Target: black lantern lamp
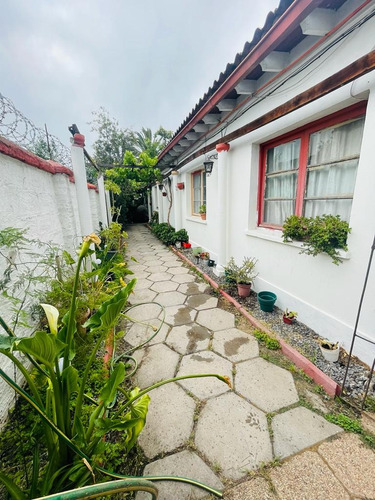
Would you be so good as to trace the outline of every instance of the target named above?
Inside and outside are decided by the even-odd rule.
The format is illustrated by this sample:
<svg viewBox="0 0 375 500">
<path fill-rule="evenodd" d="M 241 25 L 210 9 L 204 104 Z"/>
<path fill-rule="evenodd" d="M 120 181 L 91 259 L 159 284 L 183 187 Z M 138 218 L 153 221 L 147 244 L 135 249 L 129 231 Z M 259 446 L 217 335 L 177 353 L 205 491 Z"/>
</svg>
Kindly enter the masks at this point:
<svg viewBox="0 0 375 500">
<path fill-rule="evenodd" d="M 163 185 L 161 182 L 159 185 L 158 183 L 158 187 L 160 191 L 162 191 L 164 186 Z"/>
<path fill-rule="evenodd" d="M 210 175 L 212 172 L 214 162 L 210 160 L 208 160 L 204 162 L 203 163 L 205 171 L 206 174 Z"/>
</svg>

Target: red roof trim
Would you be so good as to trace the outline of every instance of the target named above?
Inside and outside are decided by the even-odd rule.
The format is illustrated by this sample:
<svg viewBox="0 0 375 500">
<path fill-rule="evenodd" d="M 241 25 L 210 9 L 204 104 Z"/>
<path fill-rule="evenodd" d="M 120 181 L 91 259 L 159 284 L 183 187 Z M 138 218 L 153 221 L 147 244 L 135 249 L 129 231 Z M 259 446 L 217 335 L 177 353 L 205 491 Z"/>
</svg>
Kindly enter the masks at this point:
<svg viewBox="0 0 375 500">
<path fill-rule="evenodd" d="M 281 16 L 253 49 L 238 66 L 223 84 L 208 100 L 205 104 L 192 119 L 177 135 L 167 146 L 158 157 L 159 162 L 167 152 L 174 147 L 177 143 L 186 133 L 190 129 L 199 121 L 204 117 L 206 113 L 222 100 L 224 96 L 238 84 L 255 66 L 275 48 L 280 41 L 280 38 L 284 38 L 296 28 L 305 17 L 321 4 L 323 0 L 296 0 L 290 6 Z"/>
</svg>

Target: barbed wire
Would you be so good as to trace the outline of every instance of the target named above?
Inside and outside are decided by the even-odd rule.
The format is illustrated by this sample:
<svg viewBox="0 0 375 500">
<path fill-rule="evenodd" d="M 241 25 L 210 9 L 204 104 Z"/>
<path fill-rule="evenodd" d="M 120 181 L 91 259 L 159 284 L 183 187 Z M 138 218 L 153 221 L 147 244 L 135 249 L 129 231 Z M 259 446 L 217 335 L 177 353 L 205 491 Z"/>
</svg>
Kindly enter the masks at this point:
<svg viewBox="0 0 375 500">
<path fill-rule="evenodd" d="M 26 117 L 17 109 L 12 101 L 0 93 L 0 135 L 22 147 L 32 152 L 45 159 L 50 159 L 60 163 L 72 169 L 70 148 L 65 145 L 55 136 L 50 134 L 45 130 L 36 126 L 31 120 Z"/>
</svg>

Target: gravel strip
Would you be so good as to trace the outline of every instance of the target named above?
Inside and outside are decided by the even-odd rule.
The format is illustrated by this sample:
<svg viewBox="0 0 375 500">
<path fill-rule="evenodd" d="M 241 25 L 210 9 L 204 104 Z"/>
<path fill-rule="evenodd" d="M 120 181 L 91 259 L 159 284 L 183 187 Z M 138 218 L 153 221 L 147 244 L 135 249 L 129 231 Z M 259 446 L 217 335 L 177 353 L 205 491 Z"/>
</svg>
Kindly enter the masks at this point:
<svg viewBox="0 0 375 500">
<path fill-rule="evenodd" d="M 199 259 L 198 264 L 191 249 L 178 249 L 183 254 L 203 272 L 213 279 L 222 288 L 230 295 L 234 298 L 256 318 L 262 322 L 312 362 L 321 370 L 341 386 L 345 373 L 348 355 L 342 348 L 340 351 L 340 357 L 337 363 L 328 362 L 322 356 L 318 342 L 320 336 L 313 330 L 297 320 L 293 324 L 289 325 L 285 324 L 282 319 L 283 311 L 275 306 L 273 312 L 265 312 L 261 311 L 257 299 L 257 294 L 252 291 L 249 297 L 245 298 L 238 297 L 237 287 L 226 283 L 225 279 L 217 277 L 213 272 L 212 267 L 207 266 L 207 260 Z M 356 398 L 361 397 L 368 379 L 370 371 L 361 361 L 354 357 L 351 362 L 346 383 L 346 395 Z M 369 394 L 370 396 L 375 397 L 375 376 L 374 374 Z"/>
</svg>

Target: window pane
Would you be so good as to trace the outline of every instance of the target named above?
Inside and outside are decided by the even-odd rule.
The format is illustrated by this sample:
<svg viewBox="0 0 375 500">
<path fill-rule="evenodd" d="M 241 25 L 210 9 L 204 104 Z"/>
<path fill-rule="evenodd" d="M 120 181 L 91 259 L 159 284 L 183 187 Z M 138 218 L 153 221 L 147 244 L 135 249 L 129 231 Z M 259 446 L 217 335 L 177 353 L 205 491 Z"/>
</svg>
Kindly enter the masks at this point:
<svg viewBox="0 0 375 500">
<path fill-rule="evenodd" d="M 358 160 L 356 159 L 340 163 L 326 165 L 321 167 L 310 170 L 308 174 L 306 197 L 313 197 L 335 195 L 353 195 L 357 169 Z"/>
<path fill-rule="evenodd" d="M 266 179 L 265 198 L 289 198 L 294 199 L 296 195 L 297 177 L 297 173 L 295 172 L 293 173 L 282 174 L 270 176 L 269 175 Z"/>
<path fill-rule="evenodd" d="M 330 214 L 335 215 L 339 214 L 343 220 L 349 222 L 351 210 L 352 203 L 352 199 L 330 199 L 326 200 L 306 200 L 305 205 L 304 215 L 307 217 L 311 217 L 320 216 L 324 214 Z"/>
<path fill-rule="evenodd" d="M 276 201 L 265 201 L 264 206 L 264 214 L 263 218 L 264 222 L 281 226 L 284 222 L 286 218 L 293 214 L 294 214 L 295 204 L 295 200 L 278 200 Z"/>
<path fill-rule="evenodd" d="M 325 129 L 314 133 L 310 135 L 309 150 L 309 165 L 319 165 L 323 163 L 336 161 L 347 157 L 358 156 L 360 151 L 363 130 L 364 118 L 359 119 L 342 125 Z"/>
<path fill-rule="evenodd" d="M 285 171 L 290 170 L 297 169 L 299 164 L 300 139 L 296 139 L 296 140 L 271 148 L 267 151 L 267 155 L 266 174 L 279 171 Z"/>
</svg>

